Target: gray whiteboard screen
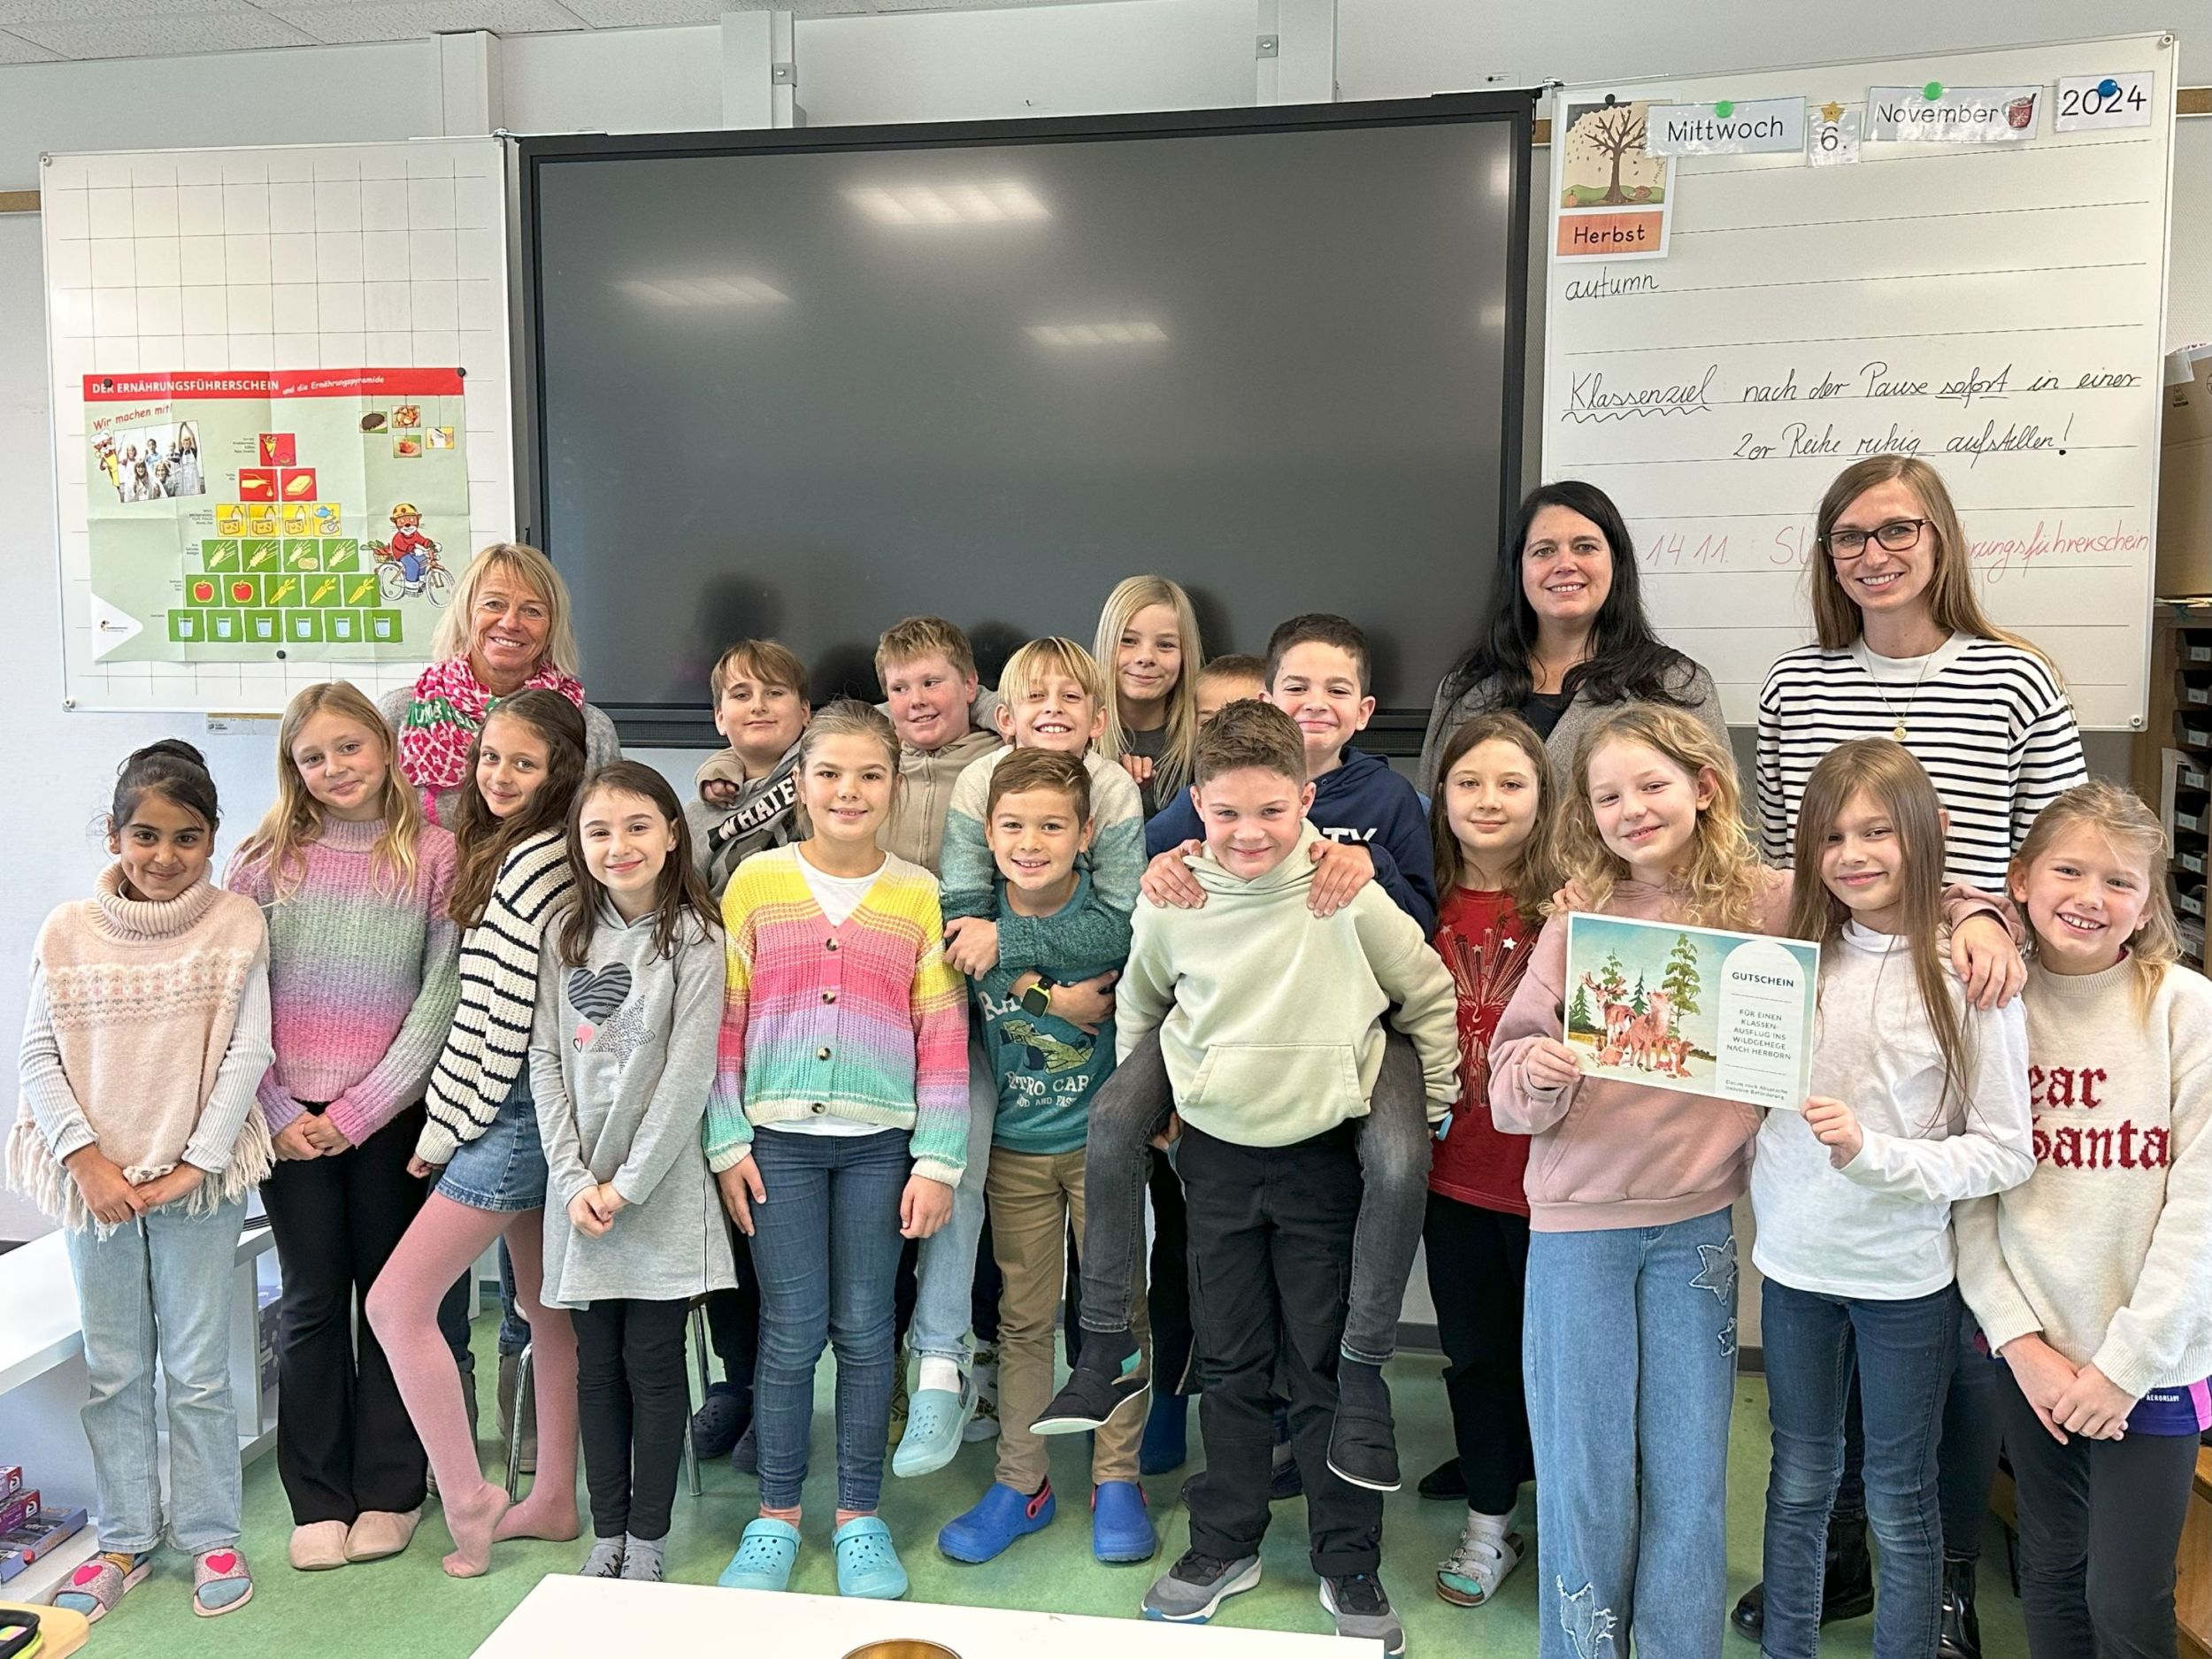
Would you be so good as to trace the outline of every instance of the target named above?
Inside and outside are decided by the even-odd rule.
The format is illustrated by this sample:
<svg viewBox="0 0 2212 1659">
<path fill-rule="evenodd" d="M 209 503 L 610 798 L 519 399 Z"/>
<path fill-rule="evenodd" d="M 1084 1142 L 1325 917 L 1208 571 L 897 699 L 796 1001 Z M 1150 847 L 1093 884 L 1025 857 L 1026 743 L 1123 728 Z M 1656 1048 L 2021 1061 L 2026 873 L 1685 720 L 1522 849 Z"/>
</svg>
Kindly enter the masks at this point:
<svg viewBox="0 0 2212 1659">
<path fill-rule="evenodd" d="M 1417 709 L 1476 632 L 1519 429 L 1521 264 L 1527 211 L 1514 154 L 1519 122 L 1490 118 L 972 144 L 563 156 L 539 161 L 532 183 L 536 531 L 572 585 L 590 695 L 618 710 L 703 708 L 708 668 L 722 644 L 749 634 L 780 637 L 809 664 L 816 697 L 872 688 L 875 636 L 905 614 L 941 613 L 972 631 L 988 676 L 1015 643 L 1043 633 L 1090 640 L 1106 592 L 1124 574 L 1158 571 L 1194 592 L 1209 653 L 1263 650 L 1271 627 L 1296 611 L 1340 611 L 1370 631 L 1382 705 Z"/>
</svg>

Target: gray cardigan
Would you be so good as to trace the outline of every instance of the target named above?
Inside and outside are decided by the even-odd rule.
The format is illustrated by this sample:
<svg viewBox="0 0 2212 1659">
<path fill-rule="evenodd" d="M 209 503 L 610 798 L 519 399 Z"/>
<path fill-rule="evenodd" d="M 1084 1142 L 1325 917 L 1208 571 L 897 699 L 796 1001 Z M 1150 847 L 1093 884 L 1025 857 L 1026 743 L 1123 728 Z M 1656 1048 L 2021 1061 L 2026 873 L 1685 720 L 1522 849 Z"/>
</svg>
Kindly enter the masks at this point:
<svg viewBox="0 0 2212 1659">
<path fill-rule="evenodd" d="M 619 738 L 612 720 L 602 710 L 587 702 L 580 707 L 587 731 L 587 772 L 621 758 Z M 378 707 L 396 735 L 403 731 L 413 695 L 411 687 L 397 687 L 378 699 Z M 440 792 L 436 798 L 436 814 L 441 826 L 451 829 L 455 807 L 460 792 L 457 787 Z"/>
<path fill-rule="evenodd" d="M 542 950 L 539 996 L 530 1049 L 531 1082 L 549 1175 L 544 1217 L 543 1298 L 549 1306 L 578 1307 L 605 1299 L 676 1301 L 735 1284 L 732 1248 L 716 1182 L 709 1171 L 700 1134 L 714 1074 L 726 979 L 724 941 L 694 920 L 687 921 L 672 958 L 655 954 L 655 917 L 627 924 L 603 900 L 586 963 L 573 967 L 559 956 L 563 918 L 549 926 Z M 567 1207 L 579 1192 L 608 1181 L 627 1202 L 604 1236 L 590 1237 L 572 1225 Z"/>
<path fill-rule="evenodd" d="M 1470 687 L 1455 699 L 1447 700 L 1440 684 L 1425 737 L 1416 783 L 1425 795 L 1433 795 L 1436 786 L 1435 768 L 1450 735 L 1466 718 L 1496 706 L 1497 683 L 1494 677 Z M 1546 741 L 1555 782 L 1563 791 L 1571 789 L 1573 757 L 1580 738 L 1609 705 L 1597 703 L 1579 688 L 1563 710 Z M 1687 673 L 1669 687 L 1686 710 L 1709 727 L 1726 749 L 1731 743 L 1716 685 L 1704 667 L 1691 661 Z"/>
</svg>

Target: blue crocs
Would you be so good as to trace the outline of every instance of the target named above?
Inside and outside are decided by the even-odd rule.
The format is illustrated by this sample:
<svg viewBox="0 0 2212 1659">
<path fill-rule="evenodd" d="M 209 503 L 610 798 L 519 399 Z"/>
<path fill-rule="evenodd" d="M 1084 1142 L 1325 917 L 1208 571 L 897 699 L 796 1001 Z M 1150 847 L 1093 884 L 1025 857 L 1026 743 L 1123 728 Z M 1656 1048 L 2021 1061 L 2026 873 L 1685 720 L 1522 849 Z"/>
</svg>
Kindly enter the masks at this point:
<svg viewBox="0 0 2212 1659">
<path fill-rule="evenodd" d="M 1141 1488 L 1133 1480 L 1100 1481 L 1094 1487 L 1092 1501 L 1093 1553 L 1097 1560 L 1106 1563 L 1130 1563 L 1148 1561 L 1157 1552 L 1157 1536 Z"/>
<path fill-rule="evenodd" d="M 959 1392 L 934 1388 L 918 1390 L 911 1394 L 904 1430 L 891 1461 L 892 1473 L 903 1479 L 933 1473 L 949 1464 L 962 1446 L 964 1432 L 975 1413 L 979 1397 L 977 1382 L 972 1375 L 964 1377 Z"/>
<path fill-rule="evenodd" d="M 832 1537 L 840 1594 L 850 1597 L 890 1600 L 902 1599 L 908 1594 L 910 1580 L 895 1550 L 887 1525 L 873 1515 L 857 1517 L 837 1528 Z"/>
<path fill-rule="evenodd" d="M 995 1559 L 1019 1538 L 1039 1531 L 1050 1523 L 1056 1514 L 1056 1501 L 1048 1479 L 1034 1495 L 1025 1495 L 1004 1483 L 994 1483 L 973 1508 L 945 1524 L 938 1535 L 938 1548 L 949 1557 L 964 1563 L 980 1563 Z"/>
<path fill-rule="evenodd" d="M 718 1584 L 724 1587 L 780 1592 L 786 1590 L 799 1551 L 800 1535 L 796 1528 L 783 1521 L 761 1517 L 745 1527 L 738 1550 L 718 1577 Z"/>
</svg>

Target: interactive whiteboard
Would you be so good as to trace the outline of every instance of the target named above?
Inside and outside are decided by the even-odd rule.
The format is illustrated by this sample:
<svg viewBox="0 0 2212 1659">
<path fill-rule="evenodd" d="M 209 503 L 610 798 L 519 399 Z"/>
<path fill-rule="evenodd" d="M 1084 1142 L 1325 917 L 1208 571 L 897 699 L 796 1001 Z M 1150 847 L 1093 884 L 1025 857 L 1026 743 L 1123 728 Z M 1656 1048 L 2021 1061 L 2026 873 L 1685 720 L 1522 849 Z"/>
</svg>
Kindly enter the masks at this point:
<svg viewBox="0 0 2212 1659">
<path fill-rule="evenodd" d="M 1749 724 L 1771 661 L 1813 637 L 1805 588 L 1814 514 L 1827 483 L 1854 458 L 1890 450 L 1919 454 L 1941 469 L 1962 513 L 1988 612 L 2056 658 L 2085 728 L 2139 726 L 2145 708 L 2158 459 L 2158 402 L 2177 52 L 2171 36 L 2152 35 L 2072 44 L 1568 88 L 1554 98 L 1542 473 L 1590 480 L 1612 494 L 1634 533 L 1652 619 L 1664 637 L 1711 670 L 1731 723 Z M 1717 142 L 1750 153 L 1695 153 Z"/>
</svg>

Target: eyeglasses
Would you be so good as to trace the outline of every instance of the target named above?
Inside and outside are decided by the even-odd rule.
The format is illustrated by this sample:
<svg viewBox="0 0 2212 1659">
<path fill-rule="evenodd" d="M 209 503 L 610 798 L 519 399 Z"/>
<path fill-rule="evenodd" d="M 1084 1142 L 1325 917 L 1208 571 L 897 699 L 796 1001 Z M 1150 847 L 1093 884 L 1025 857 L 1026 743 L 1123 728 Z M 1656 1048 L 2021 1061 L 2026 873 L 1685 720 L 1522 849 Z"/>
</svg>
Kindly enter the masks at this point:
<svg viewBox="0 0 2212 1659">
<path fill-rule="evenodd" d="M 1821 539 L 1824 550 L 1834 559 L 1846 562 L 1863 557 L 1870 540 L 1877 541 L 1884 550 L 1901 553 L 1916 547 L 1930 520 L 1916 518 L 1887 521 L 1870 532 L 1855 528 L 1832 531 Z"/>
</svg>

